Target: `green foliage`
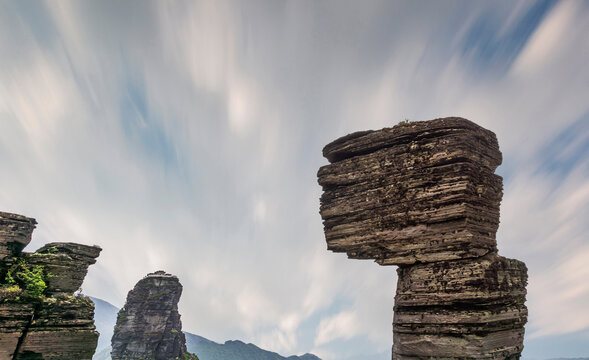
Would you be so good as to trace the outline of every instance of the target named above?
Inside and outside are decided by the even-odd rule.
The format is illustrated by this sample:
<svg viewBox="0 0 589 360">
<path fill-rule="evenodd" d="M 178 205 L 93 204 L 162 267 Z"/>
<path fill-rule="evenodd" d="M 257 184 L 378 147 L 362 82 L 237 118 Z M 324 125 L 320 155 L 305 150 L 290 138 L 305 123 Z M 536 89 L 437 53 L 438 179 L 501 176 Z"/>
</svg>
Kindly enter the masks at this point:
<svg viewBox="0 0 589 360">
<path fill-rule="evenodd" d="M 20 259 L 8 269 L 3 282 L 3 288 L 8 289 L 13 289 L 10 291 L 14 291 L 18 288 L 24 291 L 26 296 L 33 299 L 39 299 L 43 298 L 46 287 L 47 289 L 46 278 L 43 266 L 28 264 L 24 259 Z"/>
<path fill-rule="evenodd" d="M 174 329 L 173 328 L 170 332 L 173 334 L 179 333 L 178 332 L 178 330 Z"/>
<path fill-rule="evenodd" d="M 22 294 L 22 289 L 17 285 L 5 285 L 1 287 L 0 288 L 0 301 L 17 300 L 19 299 L 21 294 Z"/>
<path fill-rule="evenodd" d="M 401 121 L 394 126 L 409 124 L 410 123 L 411 123 L 410 119 L 406 118 L 403 118 L 405 119 Z"/>
<path fill-rule="evenodd" d="M 125 320 L 126 316 L 126 312 L 122 309 L 118 312 L 117 316 L 116 325 L 115 323 L 114 331 L 118 331 L 123 321 Z"/>
<path fill-rule="evenodd" d="M 54 254 L 58 252 L 58 250 L 56 246 L 52 246 L 45 250 L 47 252 L 45 253 Z"/>
</svg>

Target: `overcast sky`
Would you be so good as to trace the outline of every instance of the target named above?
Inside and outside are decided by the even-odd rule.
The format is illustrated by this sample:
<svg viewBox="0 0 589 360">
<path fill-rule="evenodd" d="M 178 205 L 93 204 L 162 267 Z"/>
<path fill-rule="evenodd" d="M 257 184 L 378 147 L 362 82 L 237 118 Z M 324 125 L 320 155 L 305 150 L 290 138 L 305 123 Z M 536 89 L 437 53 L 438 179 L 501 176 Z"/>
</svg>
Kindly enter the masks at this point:
<svg viewBox="0 0 589 360">
<path fill-rule="evenodd" d="M 527 341 L 525 353 L 528 357 L 589 356 L 589 36 L 589 2 L 585 1 L 216 1 L 155 1 L 0 1 L 0 209 L 36 218 L 39 223 L 28 251 L 54 240 L 100 245 L 104 250 L 84 281 L 83 292 L 122 307 L 128 291 L 147 273 L 161 268 L 178 276 L 184 286 L 180 307 L 184 329 L 217 341 L 237 338 L 286 355 L 312 352 L 325 359 L 390 359 L 395 269 L 327 252 L 318 210 L 321 189 L 316 180 L 317 169 L 328 162 L 320 155 L 323 145 L 350 132 L 392 126 L 403 120 L 426 120 L 447 116 L 463 116 L 497 133 L 505 163 L 497 171 L 505 180 L 498 243 L 501 255 L 525 261 L 529 268 Z"/>
</svg>

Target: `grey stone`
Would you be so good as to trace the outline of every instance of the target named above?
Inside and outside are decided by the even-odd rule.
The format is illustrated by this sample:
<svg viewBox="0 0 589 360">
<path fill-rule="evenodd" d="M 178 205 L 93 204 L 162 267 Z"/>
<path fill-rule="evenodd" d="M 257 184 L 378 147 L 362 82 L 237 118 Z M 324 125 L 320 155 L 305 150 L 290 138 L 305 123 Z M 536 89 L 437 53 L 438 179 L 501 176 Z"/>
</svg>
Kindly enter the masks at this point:
<svg viewBox="0 0 589 360">
<path fill-rule="evenodd" d="M 185 337 L 182 331 L 182 326 L 178 309 L 178 304 L 182 291 L 182 286 L 177 277 L 162 271 L 149 274 L 139 281 L 128 294 L 125 306 L 119 312 L 111 343 L 112 347 L 111 358 L 115 360 L 144 359 L 164 360 L 177 359 L 184 359 L 186 353 Z"/>
</svg>

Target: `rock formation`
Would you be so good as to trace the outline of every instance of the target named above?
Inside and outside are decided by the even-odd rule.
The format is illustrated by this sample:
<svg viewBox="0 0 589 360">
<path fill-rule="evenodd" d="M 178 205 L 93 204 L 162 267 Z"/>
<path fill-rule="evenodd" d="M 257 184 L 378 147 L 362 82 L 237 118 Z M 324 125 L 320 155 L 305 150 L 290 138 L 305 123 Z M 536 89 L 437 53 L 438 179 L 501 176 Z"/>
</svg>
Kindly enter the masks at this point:
<svg viewBox="0 0 589 360">
<path fill-rule="evenodd" d="M 80 287 L 90 265 L 95 263 L 101 249 L 96 246 L 88 246 L 71 243 L 49 243 L 33 253 L 22 253 L 23 248 L 29 243 L 36 223 L 35 219 L 25 217 L 21 215 L 0 212 L 0 360 L 23 359 L 91 359 L 95 350 L 99 334 L 95 331 L 94 320 L 94 304 L 86 297 L 72 295 Z"/>
<path fill-rule="evenodd" d="M 186 353 L 185 336 L 182 332 L 182 327 L 178 310 L 178 304 L 182 291 L 182 286 L 177 277 L 160 270 L 149 274 L 139 281 L 128 294 L 125 306 L 119 311 L 112 339 L 112 349 L 111 356 L 112 360 L 149 359 L 160 360 L 183 359 L 197 359 L 196 356 Z"/>
<path fill-rule="evenodd" d="M 392 128 L 354 133 L 343 137 L 325 146 L 322 154 L 331 162 L 318 171 L 319 184 L 323 187 L 320 212 L 324 222 L 324 230 L 329 250 L 345 253 L 353 259 L 373 259 L 381 265 L 398 265 L 398 279 L 393 326 L 394 339 L 393 359 L 424 358 L 461 358 L 492 359 L 519 358 L 523 347 L 524 326 L 527 320 L 526 296 L 527 269 L 524 263 L 498 256 L 495 236 L 499 223 L 499 207 L 502 195 L 502 178 L 493 173 L 502 160 L 495 134 L 465 119 L 459 118 L 445 118 L 421 122 L 402 123 Z"/>
<path fill-rule="evenodd" d="M 37 223 L 35 219 L 30 218 L 20 215 L 0 212 L 0 261 L 7 257 L 11 257 L 18 256 L 24 248 L 31 240 L 32 233 Z"/>
</svg>

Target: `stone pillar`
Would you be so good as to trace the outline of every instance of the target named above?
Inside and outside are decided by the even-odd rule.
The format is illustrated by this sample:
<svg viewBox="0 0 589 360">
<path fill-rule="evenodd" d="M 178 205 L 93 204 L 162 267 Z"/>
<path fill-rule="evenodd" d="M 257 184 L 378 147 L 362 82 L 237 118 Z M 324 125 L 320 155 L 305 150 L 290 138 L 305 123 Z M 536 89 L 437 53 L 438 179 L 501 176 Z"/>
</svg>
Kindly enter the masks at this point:
<svg viewBox="0 0 589 360">
<path fill-rule="evenodd" d="M 187 353 L 184 336 L 178 310 L 178 304 L 182 291 L 182 286 L 176 276 L 160 271 L 149 274 L 139 281 L 129 293 L 124 307 L 119 311 L 112 339 L 112 349 L 111 356 L 113 360 L 151 359 L 158 360 L 183 359 L 187 358 L 199 360 L 195 356 Z"/>
<path fill-rule="evenodd" d="M 522 262 L 498 256 L 495 236 L 499 223 L 499 207 L 502 195 L 502 178 L 493 173 L 502 160 L 495 134 L 463 118 L 443 118 L 429 121 L 404 123 L 377 131 L 362 131 L 345 136 L 325 146 L 323 153 L 330 163 L 318 171 L 319 184 L 323 187 L 320 212 L 329 251 L 346 253 L 352 259 L 372 259 L 382 265 L 398 265 L 398 282 L 395 300 L 393 360 L 420 357 L 494 359 L 519 358 L 523 347 L 524 326 L 527 320 L 525 301 L 528 268 Z"/>
</svg>

